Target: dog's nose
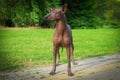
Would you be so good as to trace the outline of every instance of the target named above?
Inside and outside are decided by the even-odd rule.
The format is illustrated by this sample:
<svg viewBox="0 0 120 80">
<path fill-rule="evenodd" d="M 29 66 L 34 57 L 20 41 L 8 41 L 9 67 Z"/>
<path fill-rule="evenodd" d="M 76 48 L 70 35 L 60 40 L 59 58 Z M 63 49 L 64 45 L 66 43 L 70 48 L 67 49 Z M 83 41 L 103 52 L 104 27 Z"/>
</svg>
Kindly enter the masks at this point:
<svg viewBox="0 0 120 80">
<path fill-rule="evenodd" d="M 50 13 L 46 15 L 44 17 L 46 20 L 50 15 Z"/>
<path fill-rule="evenodd" d="M 46 19 L 47 19 L 47 15 L 43 17 L 45 18 Z"/>
<path fill-rule="evenodd" d="M 49 15 L 50 14 L 48 14 L 44 16 L 44 17 L 46 20 Z"/>
</svg>

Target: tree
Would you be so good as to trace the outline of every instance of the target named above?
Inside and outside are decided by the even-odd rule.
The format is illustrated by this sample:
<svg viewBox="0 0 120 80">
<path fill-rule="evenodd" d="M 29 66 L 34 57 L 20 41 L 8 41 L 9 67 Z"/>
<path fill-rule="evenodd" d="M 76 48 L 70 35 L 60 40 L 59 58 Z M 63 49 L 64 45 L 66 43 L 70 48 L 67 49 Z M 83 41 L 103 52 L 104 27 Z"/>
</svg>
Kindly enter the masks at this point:
<svg viewBox="0 0 120 80">
<path fill-rule="evenodd" d="M 66 14 L 68 21 L 72 28 L 103 28 L 116 27 L 120 27 L 120 9 L 119 11 L 120 4 L 120 0 L 28 0 L 0 0 L 0 25 L 5 26 L 18 26 L 22 27 L 31 26 L 49 27 L 54 27 L 55 24 L 53 22 L 49 22 L 44 19 L 44 16 L 48 13 L 50 12 L 50 7 L 60 7 L 65 3 L 69 4 L 68 5 L 68 10 Z"/>
</svg>

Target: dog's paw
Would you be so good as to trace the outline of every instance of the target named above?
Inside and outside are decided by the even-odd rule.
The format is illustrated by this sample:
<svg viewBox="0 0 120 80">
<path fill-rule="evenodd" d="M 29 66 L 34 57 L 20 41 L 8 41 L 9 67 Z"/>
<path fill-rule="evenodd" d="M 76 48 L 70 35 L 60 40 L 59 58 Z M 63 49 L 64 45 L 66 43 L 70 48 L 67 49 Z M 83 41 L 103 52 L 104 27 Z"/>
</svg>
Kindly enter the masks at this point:
<svg viewBox="0 0 120 80">
<path fill-rule="evenodd" d="M 73 65 L 78 65 L 78 63 L 74 62 L 73 61 Z"/>
<path fill-rule="evenodd" d="M 54 72 L 50 72 L 49 75 L 54 75 L 56 73 Z"/>
<path fill-rule="evenodd" d="M 68 73 L 68 76 L 73 76 L 73 73 Z"/>
</svg>

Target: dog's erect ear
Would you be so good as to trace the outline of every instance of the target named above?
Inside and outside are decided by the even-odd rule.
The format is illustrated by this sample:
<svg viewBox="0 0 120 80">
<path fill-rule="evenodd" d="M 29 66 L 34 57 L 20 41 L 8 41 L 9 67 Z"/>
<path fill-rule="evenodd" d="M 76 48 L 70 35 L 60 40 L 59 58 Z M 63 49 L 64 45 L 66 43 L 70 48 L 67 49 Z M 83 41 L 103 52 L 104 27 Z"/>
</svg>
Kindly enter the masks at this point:
<svg viewBox="0 0 120 80">
<path fill-rule="evenodd" d="M 62 8 L 62 11 L 65 13 L 67 10 L 67 3 L 65 3 Z"/>
</svg>

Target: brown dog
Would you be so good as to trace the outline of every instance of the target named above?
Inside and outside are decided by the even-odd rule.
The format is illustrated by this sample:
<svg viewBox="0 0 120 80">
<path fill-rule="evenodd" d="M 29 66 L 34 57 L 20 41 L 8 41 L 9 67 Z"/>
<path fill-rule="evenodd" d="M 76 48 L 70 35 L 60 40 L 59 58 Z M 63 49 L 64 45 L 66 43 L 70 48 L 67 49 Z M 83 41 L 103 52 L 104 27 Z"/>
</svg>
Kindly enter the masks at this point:
<svg viewBox="0 0 120 80">
<path fill-rule="evenodd" d="M 71 55 L 72 53 L 72 58 L 73 64 L 75 64 L 74 59 L 73 53 L 74 47 L 73 42 L 71 29 L 67 23 L 65 13 L 67 9 L 67 4 L 64 4 L 62 8 L 61 9 L 57 8 L 51 8 L 51 13 L 48 14 L 44 17 L 48 20 L 55 20 L 56 22 L 56 26 L 53 39 L 53 43 L 54 49 L 53 48 L 54 53 L 53 54 L 54 59 L 53 60 L 53 68 L 51 72 L 50 71 L 50 75 L 51 75 L 55 74 L 56 68 L 56 61 L 57 57 L 56 59 L 57 55 L 58 55 L 58 62 L 60 57 L 59 51 L 60 47 L 65 47 L 67 52 L 68 66 L 68 74 L 69 76 L 73 76 L 73 73 L 71 71 L 71 62 L 70 64 Z"/>
</svg>

